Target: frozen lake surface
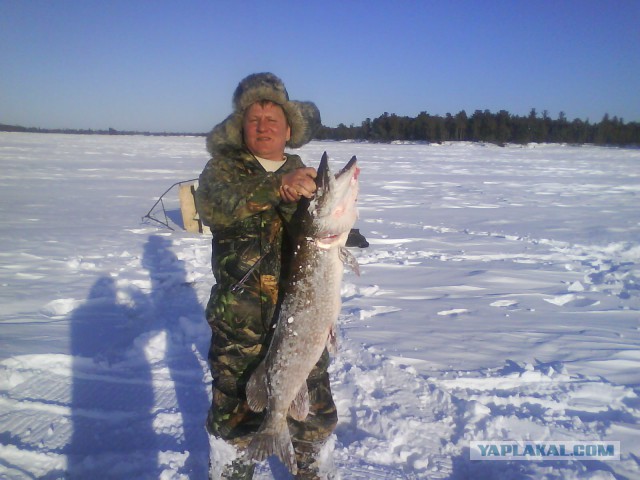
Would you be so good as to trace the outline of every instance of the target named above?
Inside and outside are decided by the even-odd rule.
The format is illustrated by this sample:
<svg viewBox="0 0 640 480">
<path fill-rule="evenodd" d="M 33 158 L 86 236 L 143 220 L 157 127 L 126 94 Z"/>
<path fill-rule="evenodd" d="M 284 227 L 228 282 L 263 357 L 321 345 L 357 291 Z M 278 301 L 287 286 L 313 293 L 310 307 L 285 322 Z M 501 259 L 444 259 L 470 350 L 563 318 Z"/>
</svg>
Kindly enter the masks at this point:
<svg viewBox="0 0 640 480">
<path fill-rule="evenodd" d="M 640 477 L 640 150 L 564 145 L 497 146 L 461 143 L 432 145 L 313 142 L 298 151 L 308 165 L 317 166 L 323 150 L 339 165 L 356 154 L 362 171 L 358 227 L 372 245 L 353 251 L 361 266 L 361 277 L 345 273 L 340 331 L 341 348 L 330 370 L 340 419 L 332 444 L 337 469 L 343 479 L 475 479 L 494 478 L 631 479 Z M 0 446 L 0 477 L 10 479 L 43 478 L 206 479 L 210 443 L 202 426 L 211 397 L 206 357 L 210 334 L 202 313 L 212 284 L 209 238 L 141 220 L 163 191 L 176 182 L 197 177 L 207 161 L 203 138 L 90 136 L 0 133 Z M 469 461 L 470 441 L 621 441 L 621 461 Z M 280 465 L 261 464 L 256 478 L 287 478 Z M 171 219 L 177 219 L 177 192 L 171 191 L 165 204 Z"/>
</svg>

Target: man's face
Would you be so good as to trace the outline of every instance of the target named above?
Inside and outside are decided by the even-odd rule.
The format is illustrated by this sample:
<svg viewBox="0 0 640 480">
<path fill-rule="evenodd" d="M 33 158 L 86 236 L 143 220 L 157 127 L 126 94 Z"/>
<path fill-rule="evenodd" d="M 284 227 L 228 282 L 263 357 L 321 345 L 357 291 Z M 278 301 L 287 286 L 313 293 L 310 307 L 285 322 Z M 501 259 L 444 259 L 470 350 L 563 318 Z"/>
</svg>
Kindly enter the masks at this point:
<svg viewBox="0 0 640 480">
<path fill-rule="evenodd" d="M 282 160 L 286 143 L 290 138 L 290 128 L 287 122 L 283 109 L 278 105 L 270 102 L 264 103 L 257 102 L 251 105 L 245 112 L 243 122 L 243 128 L 244 142 L 248 148 L 255 156 L 271 160 Z"/>
</svg>

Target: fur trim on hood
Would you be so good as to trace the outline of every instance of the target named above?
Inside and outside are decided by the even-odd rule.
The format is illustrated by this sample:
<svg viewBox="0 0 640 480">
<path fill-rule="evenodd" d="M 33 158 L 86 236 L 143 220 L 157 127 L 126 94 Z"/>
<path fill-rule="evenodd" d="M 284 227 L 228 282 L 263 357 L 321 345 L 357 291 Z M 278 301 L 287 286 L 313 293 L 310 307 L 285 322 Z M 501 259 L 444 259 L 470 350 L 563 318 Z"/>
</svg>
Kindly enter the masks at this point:
<svg viewBox="0 0 640 480">
<path fill-rule="evenodd" d="M 289 100 L 288 93 L 282 81 L 272 73 L 257 73 L 248 76 L 239 83 L 233 95 L 232 103 L 233 111 L 226 119 L 212 129 L 207 138 L 207 150 L 212 154 L 217 151 L 240 148 L 244 147 L 242 128 L 244 112 L 249 106 L 258 101 L 267 100 L 280 105 L 284 111 L 291 129 L 291 137 L 286 146 L 292 148 L 298 148 L 309 142 L 321 124 L 320 112 L 314 103 Z"/>
</svg>

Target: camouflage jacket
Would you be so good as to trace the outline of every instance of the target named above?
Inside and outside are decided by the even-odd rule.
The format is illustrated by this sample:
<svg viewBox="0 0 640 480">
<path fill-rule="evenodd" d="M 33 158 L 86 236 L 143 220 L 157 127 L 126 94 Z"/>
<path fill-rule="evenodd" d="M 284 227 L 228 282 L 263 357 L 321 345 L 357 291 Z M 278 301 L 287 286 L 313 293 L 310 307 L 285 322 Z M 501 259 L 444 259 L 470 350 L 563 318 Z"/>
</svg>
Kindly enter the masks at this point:
<svg viewBox="0 0 640 480">
<path fill-rule="evenodd" d="M 239 343 L 247 346 L 263 342 L 265 332 L 269 329 L 278 299 L 283 255 L 287 242 L 283 242 L 283 230 L 295 211 L 297 204 L 282 204 L 279 193 L 282 176 L 296 168 L 305 167 L 299 156 L 287 154 L 285 164 L 276 172 L 266 172 L 257 160 L 247 150 L 234 150 L 215 153 L 201 174 L 196 195 L 196 206 L 201 219 L 213 231 L 212 268 L 216 281 L 207 310 L 207 318 L 221 344 Z M 240 289 L 232 289 L 261 258 L 258 266 L 246 280 Z"/>
</svg>

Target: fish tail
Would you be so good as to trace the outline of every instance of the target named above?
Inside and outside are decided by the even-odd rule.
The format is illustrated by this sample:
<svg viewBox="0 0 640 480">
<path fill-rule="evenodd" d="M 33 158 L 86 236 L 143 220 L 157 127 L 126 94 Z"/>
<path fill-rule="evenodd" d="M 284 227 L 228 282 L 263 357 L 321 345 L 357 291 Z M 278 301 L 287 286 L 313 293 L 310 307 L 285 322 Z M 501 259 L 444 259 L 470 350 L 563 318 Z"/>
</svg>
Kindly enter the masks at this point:
<svg viewBox="0 0 640 480">
<path fill-rule="evenodd" d="M 295 456 L 295 452 L 292 444 L 287 422 L 281 422 L 275 427 L 261 428 L 253 437 L 247 449 L 246 457 L 258 461 L 262 461 L 273 455 L 277 456 L 293 475 L 297 475 L 297 466 Z"/>
</svg>

